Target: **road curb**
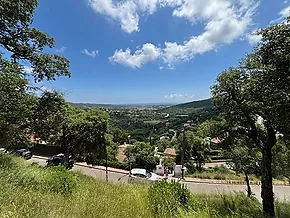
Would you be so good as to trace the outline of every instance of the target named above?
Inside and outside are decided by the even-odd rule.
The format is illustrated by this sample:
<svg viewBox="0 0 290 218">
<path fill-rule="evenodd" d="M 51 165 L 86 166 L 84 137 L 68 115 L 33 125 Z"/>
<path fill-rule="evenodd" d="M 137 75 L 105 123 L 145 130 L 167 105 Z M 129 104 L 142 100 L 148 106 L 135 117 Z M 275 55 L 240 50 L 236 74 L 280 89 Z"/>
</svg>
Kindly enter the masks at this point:
<svg viewBox="0 0 290 218">
<path fill-rule="evenodd" d="M 96 169 L 104 171 L 105 171 L 107 170 L 103 168 L 105 166 L 94 166 L 84 165 L 79 163 L 75 163 L 74 165 L 83 167 L 87 168 Z M 111 168 L 109 166 L 107 171 L 110 172 L 112 172 L 121 174 L 125 175 L 129 174 L 129 171 L 125 171 L 124 169 L 124 171 L 114 170 Z M 47 158 L 39 156 L 33 156 L 33 158 L 47 160 Z"/>
</svg>

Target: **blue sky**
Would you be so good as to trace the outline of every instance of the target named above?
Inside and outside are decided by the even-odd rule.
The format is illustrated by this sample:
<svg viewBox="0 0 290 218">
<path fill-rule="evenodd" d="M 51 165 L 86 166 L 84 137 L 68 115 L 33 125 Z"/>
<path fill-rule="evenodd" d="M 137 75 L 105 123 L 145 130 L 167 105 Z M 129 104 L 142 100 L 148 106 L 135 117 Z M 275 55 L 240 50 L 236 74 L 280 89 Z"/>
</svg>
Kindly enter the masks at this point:
<svg viewBox="0 0 290 218">
<path fill-rule="evenodd" d="M 71 61 L 71 78 L 62 77 L 53 82 L 44 82 L 43 85 L 48 88 L 55 88 L 65 92 L 67 100 L 73 102 L 108 103 L 137 103 L 186 102 L 210 97 L 210 87 L 214 82 L 216 77 L 221 71 L 237 64 L 239 59 L 252 50 L 253 46 L 260 39 L 250 35 L 253 31 L 267 26 L 271 23 L 279 22 L 289 14 L 289 5 L 288 1 L 249 0 L 117 0 L 39 0 L 39 7 L 37 8 L 33 26 L 48 33 L 56 39 L 56 46 L 53 51 L 62 54 Z"/>
</svg>

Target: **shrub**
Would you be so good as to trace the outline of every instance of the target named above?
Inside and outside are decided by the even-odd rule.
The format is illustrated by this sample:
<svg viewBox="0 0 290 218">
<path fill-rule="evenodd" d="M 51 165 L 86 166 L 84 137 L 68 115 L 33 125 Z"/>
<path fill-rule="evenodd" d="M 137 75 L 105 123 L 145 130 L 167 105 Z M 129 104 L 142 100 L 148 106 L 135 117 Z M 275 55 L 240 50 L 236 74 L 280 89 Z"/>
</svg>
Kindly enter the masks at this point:
<svg viewBox="0 0 290 218">
<path fill-rule="evenodd" d="M 52 191 L 58 193 L 64 194 L 68 194 L 72 193 L 73 188 L 76 186 L 77 179 L 77 175 L 74 173 L 68 170 L 63 166 L 55 166 L 57 167 L 52 167 L 48 169 L 47 168 L 47 173 L 45 178 L 43 181 L 43 185 L 45 190 Z"/>
<path fill-rule="evenodd" d="M 185 186 L 184 184 L 177 183 L 173 181 L 169 183 L 165 181 L 161 181 L 153 184 L 149 189 L 149 201 L 152 212 L 156 217 L 176 217 L 179 213 L 180 210 L 184 210 L 189 211 L 187 210 L 194 209 L 199 203 L 193 197 L 189 190 Z"/>
</svg>

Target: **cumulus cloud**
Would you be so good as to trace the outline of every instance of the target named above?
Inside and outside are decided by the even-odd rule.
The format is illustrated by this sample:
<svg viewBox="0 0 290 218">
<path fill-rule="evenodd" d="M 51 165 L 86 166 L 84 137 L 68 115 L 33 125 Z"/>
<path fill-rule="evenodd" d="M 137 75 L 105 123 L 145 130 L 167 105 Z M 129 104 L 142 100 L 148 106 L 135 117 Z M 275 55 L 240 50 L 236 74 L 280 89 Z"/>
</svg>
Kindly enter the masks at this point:
<svg viewBox="0 0 290 218">
<path fill-rule="evenodd" d="M 110 18 L 119 22 L 120 22 L 121 28 L 125 31 L 129 33 L 131 33 L 139 30 L 138 23 L 139 21 L 139 17 L 136 11 L 137 7 L 134 1 L 124 1 L 114 2 L 111 0 L 89 0 L 89 4 L 93 9 L 96 12 L 104 15 Z"/>
<path fill-rule="evenodd" d="M 85 49 L 81 52 L 84 54 L 91 57 L 96 57 L 99 53 L 99 51 L 97 50 L 89 52 L 87 49 Z"/>
<path fill-rule="evenodd" d="M 190 1 L 188 0 L 180 7 L 174 10 L 173 15 L 185 18 L 192 22 L 201 21 L 206 22 L 204 32 L 197 36 L 193 36 L 182 44 L 178 44 L 175 42 L 165 42 L 165 45 L 163 58 L 166 63 L 170 66 L 175 63 L 181 61 L 186 61 L 192 59 L 197 54 L 201 54 L 213 50 L 218 46 L 224 44 L 229 44 L 240 37 L 243 36 L 252 22 L 252 16 L 258 3 L 248 0 L 240 1 L 240 4 L 235 5 L 228 0 L 214 0 L 210 1 L 198 0 L 194 0 Z"/>
<path fill-rule="evenodd" d="M 113 56 L 109 58 L 110 61 L 116 63 L 124 65 L 130 67 L 135 68 L 139 68 L 144 64 L 155 60 L 159 58 L 161 53 L 161 49 L 157 47 L 150 43 L 147 43 L 143 45 L 141 49 L 136 50 L 135 53 L 131 53 L 131 51 L 128 47 L 124 52 L 121 48 L 121 50 L 116 50 Z"/>
<path fill-rule="evenodd" d="M 182 94 L 169 94 L 171 95 L 166 95 L 165 98 L 168 99 L 183 100 L 189 100 L 194 98 L 194 95 Z"/>
<path fill-rule="evenodd" d="M 172 16 L 188 20 L 193 24 L 200 23 L 204 23 L 204 31 L 199 35 L 194 35 L 189 39 L 180 44 L 173 42 L 165 42 L 163 48 L 159 47 L 158 57 L 151 58 L 145 58 L 144 63 L 161 58 L 167 64 L 169 68 L 173 68 L 174 64 L 181 61 L 187 61 L 191 59 L 197 54 L 201 54 L 215 49 L 219 46 L 225 44 L 230 44 L 235 40 L 247 34 L 248 29 L 252 24 L 252 17 L 259 2 L 258 0 L 123 0 L 119 1 L 115 0 L 88 0 L 90 5 L 94 11 L 118 22 L 123 30 L 128 33 L 139 31 L 139 20 L 141 16 L 153 14 L 160 8 L 165 7 L 173 8 Z M 125 51 L 121 50 L 116 50 L 114 55 L 110 59 L 114 62 L 137 68 L 141 66 L 140 61 L 137 57 L 142 56 L 138 48 L 132 55 L 131 51 L 128 47 Z M 157 47 L 151 44 L 156 51 Z M 125 61 L 124 57 L 130 59 Z M 120 58 L 115 59 L 116 55 Z M 134 60 L 138 62 L 133 63 Z"/>
<path fill-rule="evenodd" d="M 63 46 L 55 51 L 58 53 L 63 53 L 67 48 Z"/>
</svg>

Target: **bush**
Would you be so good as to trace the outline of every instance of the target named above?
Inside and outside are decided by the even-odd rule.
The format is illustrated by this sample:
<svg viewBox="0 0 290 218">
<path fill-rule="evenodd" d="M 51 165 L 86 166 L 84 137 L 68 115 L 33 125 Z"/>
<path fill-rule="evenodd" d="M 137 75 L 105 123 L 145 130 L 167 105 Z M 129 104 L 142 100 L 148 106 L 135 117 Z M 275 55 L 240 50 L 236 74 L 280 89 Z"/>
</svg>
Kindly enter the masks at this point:
<svg viewBox="0 0 290 218">
<path fill-rule="evenodd" d="M 175 217 L 179 214 L 180 210 L 184 210 L 188 211 L 195 208 L 199 204 L 194 199 L 190 191 L 186 188 L 184 184 L 177 183 L 173 181 L 169 183 L 165 181 L 161 181 L 153 184 L 149 189 L 149 201 L 152 212 L 156 217 Z"/>
<path fill-rule="evenodd" d="M 4 154 L 0 154 L 0 169 L 1 179 L 6 181 L 14 186 L 25 188 L 32 188 L 36 190 L 39 190 L 64 194 L 70 194 L 76 185 L 77 181 L 77 174 L 67 170 L 62 166 L 47 168 L 40 167 L 40 166 L 35 164 L 31 164 L 22 158 L 14 157 L 11 155 Z"/>
<path fill-rule="evenodd" d="M 63 166 L 56 166 L 48 169 L 44 180 L 43 181 L 43 186 L 45 190 L 63 194 L 70 194 L 76 185 L 77 179 L 77 175 L 74 173 L 68 170 Z"/>
</svg>

